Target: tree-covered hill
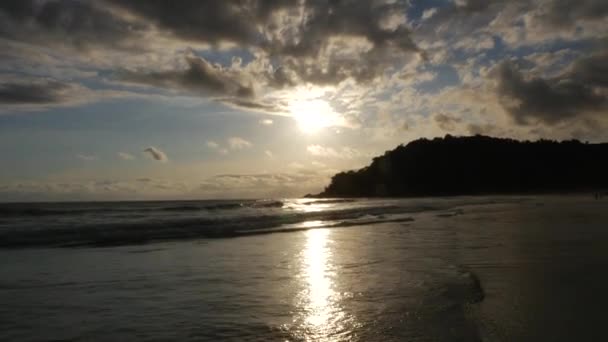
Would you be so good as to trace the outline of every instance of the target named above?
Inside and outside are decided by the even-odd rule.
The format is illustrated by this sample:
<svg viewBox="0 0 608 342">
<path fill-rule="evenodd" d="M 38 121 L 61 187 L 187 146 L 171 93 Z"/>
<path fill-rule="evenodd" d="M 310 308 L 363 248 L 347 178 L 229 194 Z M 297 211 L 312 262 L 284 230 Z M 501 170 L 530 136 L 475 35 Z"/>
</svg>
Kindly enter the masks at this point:
<svg viewBox="0 0 608 342">
<path fill-rule="evenodd" d="M 594 191 L 608 188 L 608 144 L 589 144 L 573 140 L 560 142 L 543 140 L 533 142 L 489 137 L 485 136 L 457 137 L 448 135 L 443 138 L 415 140 L 375 158 L 369 166 L 355 171 L 342 172 L 335 175 L 324 191 L 317 195 L 321 197 L 380 197 L 462 195 L 510 193 L 534 193 L 549 192 Z"/>
</svg>

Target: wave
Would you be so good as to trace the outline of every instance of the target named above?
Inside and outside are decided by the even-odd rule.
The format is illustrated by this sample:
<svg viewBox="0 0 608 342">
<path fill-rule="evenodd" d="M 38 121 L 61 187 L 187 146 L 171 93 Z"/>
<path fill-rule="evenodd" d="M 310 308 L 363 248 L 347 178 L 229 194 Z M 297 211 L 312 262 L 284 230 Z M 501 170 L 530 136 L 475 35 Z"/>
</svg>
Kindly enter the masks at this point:
<svg viewBox="0 0 608 342">
<path fill-rule="evenodd" d="M 487 199 L 463 201 L 443 201 L 407 200 L 361 201 L 357 204 L 341 205 L 337 204 L 321 208 L 308 208 L 309 200 L 269 200 L 162 202 L 97 204 L 96 208 L 90 204 L 58 204 L 35 208 L 28 208 L 24 206 L 1 206 L 4 214 L 43 216 L 39 218 L 12 217 L 0 224 L 0 247 L 6 248 L 36 246 L 96 246 L 146 243 L 161 240 L 209 238 L 228 238 L 246 235 L 290 231 L 322 227 L 332 228 L 385 223 L 406 223 L 413 220 L 410 214 L 433 211 L 445 218 L 454 213 L 460 215 L 464 213 L 459 207 L 466 205 L 478 205 L 495 202 Z M 311 202 L 326 204 L 330 201 L 350 203 L 355 200 L 331 199 Z M 44 218 L 45 215 L 54 215 L 65 214 L 65 217 Z M 83 213 L 94 213 L 88 216 L 79 217 Z"/>
<path fill-rule="evenodd" d="M 280 208 L 284 206 L 284 204 L 282 201 L 270 200 L 259 200 L 261 201 L 256 201 L 250 204 L 249 206 L 255 208 Z"/>
<path fill-rule="evenodd" d="M 182 204 L 177 205 L 173 204 L 164 205 L 151 202 L 133 203 L 129 203 L 119 207 L 114 204 L 101 204 L 94 206 L 71 205 L 66 203 L 58 204 L 50 204 L 46 206 L 38 204 L 12 205 L 11 204 L 0 206 L 0 216 L 7 217 L 35 217 L 52 216 L 75 215 L 101 214 L 124 213 L 138 212 L 142 213 L 159 212 L 185 212 L 208 211 L 231 210 L 245 208 L 270 208 L 274 207 L 279 208 L 283 206 L 283 202 L 279 201 L 269 201 L 265 200 L 257 201 L 246 201 L 232 202 L 234 201 L 204 203 Z"/>
<path fill-rule="evenodd" d="M 156 240 L 161 240 L 195 238 L 223 238 L 240 236 L 255 233 L 263 233 L 263 229 L 295 229 L 302 228 L 296 225 L 311 221 L 322 221 L 324 226 L 346 226 L 359 224 L 389 222 L 396 217 L 385 216 L 406 211 L 404 207 L 394 206 L 378 206 L 372 207 L 322 211 L 318 212 L 305 212 L 283 211 L 279 214 L 273 214 L 266 211 L 261 215 L 244 217 L 240 215 L 229 217 L 156 217 L 144 220 L 128 222 L 120 221 L 105 223 L 88 223 L 49 227 L 45 229 L 0 230 L 0 247 L 55 246 L 108 245 L 133 244 L 144 243 Z M 273 206 L 279 206 L 279 201 L 263 203 L 266 207 Z"/>
<path fill-rule="evenodd" d="M 356 201 L 356 199 L 318 199 L 308 202 L 304 203 L 308 205 L 313 204 L 328 204 L 347 203 L 351 203 Z"/>
</svg>

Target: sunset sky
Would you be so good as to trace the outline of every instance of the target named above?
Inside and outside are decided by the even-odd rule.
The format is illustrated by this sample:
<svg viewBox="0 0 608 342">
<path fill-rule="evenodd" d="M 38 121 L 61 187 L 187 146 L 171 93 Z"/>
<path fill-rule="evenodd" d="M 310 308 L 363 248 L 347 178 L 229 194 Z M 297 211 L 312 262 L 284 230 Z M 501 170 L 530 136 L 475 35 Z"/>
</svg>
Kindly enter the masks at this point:
<svg viewBox="0 0 608 342">
<path fill-rule="evenodd" d="M 123 0 L 1 0 L 0 5 L 0 201 L 228 198 L 297 196 L 322 190 L 334 173 L 367 165 L 373 156 L 419 137 L 480 134 L 521 139 L 578 139 L 593 142 L 608 141 L 608 0 L 372 0 L 368 1 L 296 0 L 147 1 Z"/>
</svg>

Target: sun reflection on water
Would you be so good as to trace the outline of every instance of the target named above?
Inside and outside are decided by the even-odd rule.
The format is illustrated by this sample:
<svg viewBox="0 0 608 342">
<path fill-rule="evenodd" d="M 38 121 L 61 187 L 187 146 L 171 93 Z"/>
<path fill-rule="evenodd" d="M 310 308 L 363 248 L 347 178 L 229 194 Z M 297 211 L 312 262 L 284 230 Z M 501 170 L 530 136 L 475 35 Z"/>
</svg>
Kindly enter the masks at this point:
<svg viewBox="0 0 608 342">
<path fill-rule="evenodd" d="M 289 207 L 294 210 L 306 213 L 317 212 L 325 211 L 333 208 L 335 206 L 332 204 L 324 203 L 320 203 L 312 200 L 304 199 L 299 199 L 290 203 Z"/>
<path fill-rule="evenodd" d="M 326 229 L 320 229 L 316 230 L 311 230 L 307 232 L 307 242 L 306 249 L 304 253 L 307 280 L 308 284 L 308 297 L 309 301 L 307 322 L 315 326 L 321 326 L 329 321 L 331 312 L 330 302 L 331 298 L 334 294 L 328 268 L 328 260 L 331 256 L 331 252 L 327 246 L 327 238 L 330 231 Z"/>
<path fill-rule="evenodd" d="M 333 259 L 331 233 L 329 229 L 313 229 L 305 232 L 306 243 L 301 255 L 301 269 L 303 288 L 298 300 L 300 315 L 297 319 L 300 325 L 299 329 L 305 339 L 315 341 L 330 341 L 341 340 L 347 332 L 344 325 L 346 321 L 346 315 L 340 304 L 341 295 L 336 289 L 336 274 Z"/>
</svg>

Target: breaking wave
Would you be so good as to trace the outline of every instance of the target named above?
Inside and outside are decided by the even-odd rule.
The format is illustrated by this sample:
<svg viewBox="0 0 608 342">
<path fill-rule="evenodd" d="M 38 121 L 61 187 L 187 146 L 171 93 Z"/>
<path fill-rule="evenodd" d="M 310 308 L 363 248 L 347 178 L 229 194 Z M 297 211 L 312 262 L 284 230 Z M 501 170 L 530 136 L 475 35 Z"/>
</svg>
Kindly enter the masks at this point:
<svg viewBox="0 0 608 342">
<path fill-rule="evenodd" d="M 0 213 L 3 218 L 0 222 L 0 247 L 112 245 L 145 243 L 159 240 L 205 238 L 223 238 L 324 227 L 347 227 L 366 224 L 395 223 L 405 223 L 413 220 L 410 214 L 430 211 L 447 210 L 463 203 L 458 201 L 422 200 L 365 200 L 343 199 L 299 199 L 293 200 L 189 201 L 155 202 L 72 203 L 0 204 Z M 471 204 L 470 198 L 466 203 Z"/>
</svg>

